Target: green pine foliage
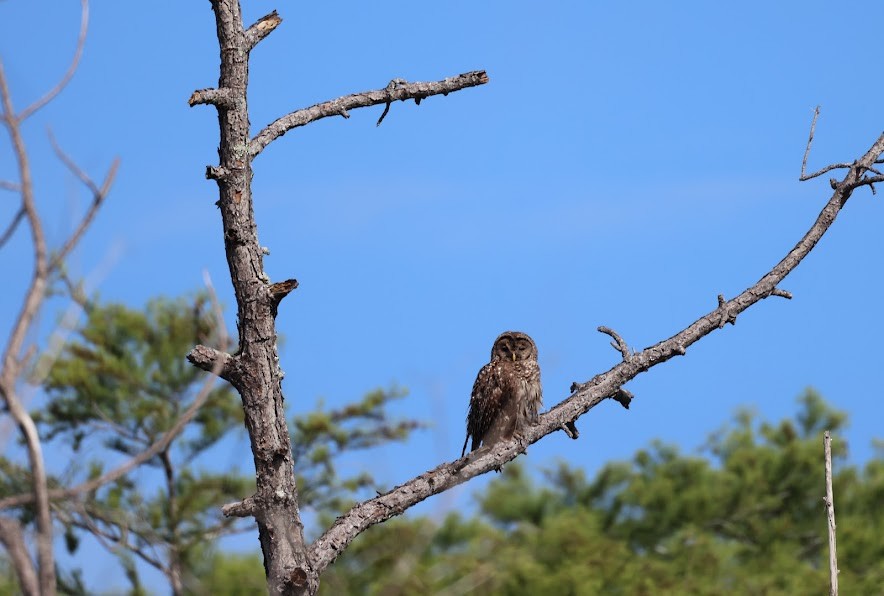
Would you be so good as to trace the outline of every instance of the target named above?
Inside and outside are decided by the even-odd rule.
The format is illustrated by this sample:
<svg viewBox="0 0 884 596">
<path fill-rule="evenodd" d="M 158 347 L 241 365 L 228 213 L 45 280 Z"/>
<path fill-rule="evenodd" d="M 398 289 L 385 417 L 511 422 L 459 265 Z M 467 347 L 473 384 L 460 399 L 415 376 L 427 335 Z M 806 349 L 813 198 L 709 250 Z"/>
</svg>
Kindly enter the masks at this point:
<svg viewBox="0 0 884 596">
<path fill-rule="evenodd" d="M 814 391 L 803 394 L 797 418 L 774 425 L 759 422 L 747 411 L 711 436 L 702 457 L 681 454 L 676 448 L 656 442 L 627 461 L 608 464 L 590 481 L 580 470 L 561 464 L 534 480 L 521 465 L 509 464 L 478 498 L 479 512 L 471 517 L 454 514 L 437 524 L 425 518 L 397 519 L 361 534 L 322 578 L 322 594 L 574 594 L 821 594 L 828 590 L 828 548 L 825 516 L 822 431 L 830 428 L 837 437 L 846 417 L 828 407 Z M 846 447 L 835 441 L 835 490 L 841 589 L 845 594 L 879 594 L 884 582 L 884 460 L 879 454 L 861 470 L 845 465 Z"/>
<path fill-rule="evenodd" d="M 208 378 L 183 358 L 195 344 L 218 345 L 208 296 L 200 294 L 188 298 L 152 300 L 143 311 L 116 304 L 89 304 L 87 322 L 54 360 L 36 364 L 49 372 L 43 384 L 48 399 L 34 415 L 45 442 L 74 453 L 68 470 L 50 481 L 50 486 L 65 486 L 105 472 L 156 442 L 177 422 Z M 249 452 L 237 448 L 237 462 L 231 462 L 231 444 L 246 445 L 240 399 L 229 385 L 218 381 L 185 431 L 143 468 L 88 495 L 81 502 L 58 502 L 57 514 L 64 527 L 63 540 L 70 553 L 78 550 L 83 534 L 97 535 L 119 560 L 131 585 L 130 594 L 144 593 L 138 570 L 145 562 L 168 575 L 179 574 L 183 593 L 208 593 L 200 578 L 212 577 L 218 553 L 213 545 L 217 538 L 239 531 L 254 531 L 251 521 L 223 518 L 219 507 L 254 493 L 254 473 L 242 474 L 232 463 L 251 469 Z M 346 453 L 406 439 L 419 425 L 416 421 L 392 419 L 387 411 L 391 402 L 405 396 L 403 389 L 375 390 L 354 403 L 335 409 L 319 408 L 293 419 L 293 452 L 299 483 L 301 505 L 325 517 L 338 513 L 359 493 L 377 487 L 371 475 L 339 476 L 335 462 Z M 0 488 L 6 495 L 30 491 L 26 469 L 0 457 Z M 28 506 L 19 513 L 26 524 L 31 518 Z M 79 589 L 60 587 L 64 592 L 77 593 Z M 224 438 L 235 442 L 220 445 Z M 265 586 L 260 566 L 261 586 Z"/>
</svg>

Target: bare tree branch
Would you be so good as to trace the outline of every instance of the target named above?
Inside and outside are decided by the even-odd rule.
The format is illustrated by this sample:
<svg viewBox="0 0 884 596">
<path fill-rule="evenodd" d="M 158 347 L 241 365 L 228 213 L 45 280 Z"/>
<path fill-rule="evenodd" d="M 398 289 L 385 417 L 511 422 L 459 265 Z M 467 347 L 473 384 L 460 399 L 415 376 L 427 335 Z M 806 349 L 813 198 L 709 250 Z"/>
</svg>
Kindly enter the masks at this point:
<svg viewBox="0 0 884 596">
<path fill-rule="evenodd" d="M 418 105 L 423 98 L 440 94 L 444 95 L 459 90 L 488 83 L 489 79 L 486 72 L 482 70 L 469 72 L 439 81 L 409 83 L 401 79 L 395 79 L 383 89 L 352 94 L 295 111 L 280 118 L 264 128 L 251 140 L 249 149 L 250 155 L 253 159 L 270 143 L 292 129 L 329 116 L 341 116 L 348 119 L 350 109 L 386 104 L 386 110 L 377 123 L 380 124 L 393 101 L 404 101 L 413 98 Z"/>
<path fill-rule="evenodd" d="M 9 224 L 5 232 L 0 237 L 0 249 L 12 237 L 20 222 L 24 219 L 26 212 L 24 208 L 20 208 Z"/>
<path fill-rule="evenodd" d="M 0 189 L 9 191 L 14 192 L 20 192 L 20 185 L 14 182 L 6 180 L 0 180 Z"/>
<path fill-rule="evenodd" d="M 678 355 L 683 355 L 688 347 L 721 326 L 723 312 L 729 320 L 770 295 L 781 296 L 784 292 L 777 292 L 776 287 L 802 260 L 813 248 L 828 229 L 854 190 L 863 185 L 863 174 L 884 152 L 884 133 L 865 154 L 851 166 L 812 226 L 793 249 L 770 271 L 749 288 L 728 302 L 722 299 L 720 307 L 703 316 L 677 334 L 630 356 L 612 368 L 583 384 L 575 384 L 572 388 L 574 394 L 540 417 L 538 424 L 525 430 L 521 443 L 516 439 L 500 442 L 486 450 L 478 450 L 465 458 L 441 465 L 377 497 L 358 504 L 336 520 L 332 527 L 310 546 L 311 572 L 318 575 L 337 558 L 356 536 L 369 527 L 396 516 L 430 496 L 443 492 L 476 476 L 497 468 L 524 452 L 526 446 L 557 430 L 568 421 L 574 420 L 607 398 L 617 396 L 623 385 L 641 373 Z M 621 339 L 615 346 L 622 353 L 627 350 Z"/>
<path fill-rule="evenodd" d="M 43 96 L 23 110 L 18 116 L 19 121 L 25 120 L 54 99 L 68 84 L 77 70 L 83 51 L 88 30 L 89 10 L 88 0 L 81 0 L 81 23 L 76 48 L 70 65 L 65 73 L 56 85 Z"/>
<path fill-rule="evenodd" d="M 827 517 L 827 521 L 829 548 L 830 590 L 830 596 L 838 596 L 838 577 L 839 571 L 837 562 L 836 545 L 836 529 L 834 503 L 832 483 L 832 469 L 831 440 L 830 431 L 826 430 L 824 434 L 825 473 L 826 489 L 826 495 L 824 499 Z"/>
<path fill-rule="evenodd" d="M 845 169 L 849 168 L 854 164 L 846 163 L 840 163 L 830 164 L 814 173 L 810 174 L 806 174 L 806 166 L 812 143 L 814 138 L 815 128 L 820 112 L 820 105 L 815 108 L 810 130 L 809 136 L 802 162 L 801 174 L 798 181 L 806 181 L 818 177 L 827 172 L 838 169 Z M 866 169 L 880 175 L 880 172 L 870 166 Z M 871 163 L 879 164 L 884 163 L 883 159 L 876 159 Z M 871 181 L 866 184 L 871 184 Z"/>
<path fill-rule="evenodd" d="M 232 93 L 229 89 L 224 89 L 209 88 L 195 91 L 194 91 L 187 103 L 192 107 L 196 105 L 207 104 L 211 104 L 223 107 L 232 107 L 234 104 L 234 97 Z"/>
<path fill-rule="evenodd" d="M 247 51 L 251 51 L 257 44 L 277 28 L 282 21 L 275 10 L 260 19 L 245 31 L 245 39 Z"/>
<path fill-rule="evenodd" d="M 98 187 L 90 177 L 61 149 L 52 133 L 48 131 L 50 142 L 56 154 L 69 170 L 92 192 L 93 200 L 89 208 L 71 235 L 61 248 L 53 257 L 50 263 L 50 269 L 57 268 L 78 243 L 91 223 L 109 192 L 116 175 L 120 162 L 119 158 L 115 158 L 110 167 L 102 186 Z"/>
<path fill-rule="evenodd" d="M 45 239 L 40 218 L 35 205 L 28 154 L 20 128 L 22 118 L 16 116 L 3 65 L 0 60 L 0 100 L 3 110 L 3 121 L 10 136 L 19 174 L 21 206 L 31 230 L 34 259 L 34 271 L 20 311 L 14 323 L 0 363 L 0 396 L 5 402 L 8 410 L 19 429 L 26 445 L 31 473 L 37 528 L 36 545 L 40 593 L 49 596 L 55 594 L 56 588 L 55 560 L 53 550 L 53 530 L 44 460 L 37 428 L 16 392 L 16 385 L 21 373 L 21 353 L 25 338 L 44 300 L 47 286 L 48 270 Z"/>
<path fill-rule="evenodd" d="M 188 361 L 202 370 L 209 372 L 213 372 L 222 378 L 230 382 L 236 377 L 235 369 L 236 365 L 236 357 L 226 352 L 202 345 L 198 345 L 191 350 L 187 357 Z"/>
<path fill-rule="evenodd" d="M 28 596 L 38 596 L 40 592 L 37 574 L 25 543 L 21 525 L 18 521 L 10 518 L 0 517 L 0 541 L 5 547 L 18 578 L 21 592 Z"/>
</svg>

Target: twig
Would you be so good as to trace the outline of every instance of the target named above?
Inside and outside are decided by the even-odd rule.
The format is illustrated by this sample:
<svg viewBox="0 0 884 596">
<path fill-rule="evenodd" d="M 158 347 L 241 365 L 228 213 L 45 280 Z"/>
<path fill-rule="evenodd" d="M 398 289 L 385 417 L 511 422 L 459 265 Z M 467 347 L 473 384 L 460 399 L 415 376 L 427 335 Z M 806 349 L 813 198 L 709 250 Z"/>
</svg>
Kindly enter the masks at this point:
<svg viewBox="0 0 884 596">
<path fill-rule="evenodd" d="M 826 509 L 829 547 L 830 591 L 830 596 L 838 596 L 838 576 L 839 572 L 837 563 L 836 546 L 836 528 L 832 481 L 832 471 L 831 438 L 830 433 L 827 429 L 824 434 L 825 467 L 826 495 L 824 499 Z"/>
<path fill-rule="evenodd" d="M 48 130 L 49 139 L 55 153 L 68 169 L 91 191 L 93 198 L 91 205 L 71 235 L 61 248 L 53 257 L 49 265 L 50 269 L 56 269 L 64 259 L 77 244 L 93 220 L 98 210 L 107 196 L 115 178 L 120 162 L 119 158 L 115 158 L 110 167 L 101 188 L 61 149 L 51 131 Z"/>
<path fill-rule="evenodd" d="M 839 163 L 831 164 L 811 174 L 806 174 L 806 166 L 808 158 L 815 132 L 815 128 L 820 112 L 820 105 L 815 108 L 810 130 L 808 140 L 802 163 L 801 174 L 798 181 L 806 181 L 820 176 L 830 171 L 838 169 L 846 169 L 855 164 L 845 163 Z M 866 169 L 880 175 L 880 172 L 872 168 L 870 164 Z M 883 159 L 876 159 L 871 163 L 879 164 L 884 163 Z M 872 182 L 868 182 L 870 185 Z"/>
<path fill-rule="evenodd" d="M 83 51 L 86 39 L 88 29 L 89 13 L 89 5 L 88 0 L 81 0 L 81 23 L 76 48 L 71 63 L 63 76 L 57 84 L 43 96 L 34 102 L 19 113 L 18 117 L 19 121 L 23 121 L 32 115 L 51 101 L 65 88 L 72 78 L 78 67 Z"/>
<path fill-rule="evenodd" d="M 5 232 L 0 237 L 0 248 L 12 237 L 20 222 L 24 219 L 26 212 L 24 208 L 20 208 L 8 226 Z"/>
<path fill-rule="evenodd" d="M 820 113 L 820 107 L 818 104 L 814 111 L 807 144 L 804 154 L 802 162 L 801 174 L 799 180 L 802 181 L 806 180 L 805 176 L 806 172 L 806 165 L 814 136 L 816 123 Z"/>
<path fill-rule="evenodd" d="M 621 336 L 611 329 L 604 326 L 599 326 L 597 330 L 601 333 L 606 334 L 612 337 L 614 341 L 612 341 L 610 345 L 621 353 L 623 360 L 627 361 L 631 358 L 632 354 L 629 349 L 628 346 Z"/>
<path fill-rule="evenodd" d="M 719 329 L 723 329 L 727 323 L 734 325 L 736 324 L 737 313 L 732 310 L 722 294 L 717 295 L 718 305 L 718 311 L 720 312 L 718 326 Z"/>
</svg>

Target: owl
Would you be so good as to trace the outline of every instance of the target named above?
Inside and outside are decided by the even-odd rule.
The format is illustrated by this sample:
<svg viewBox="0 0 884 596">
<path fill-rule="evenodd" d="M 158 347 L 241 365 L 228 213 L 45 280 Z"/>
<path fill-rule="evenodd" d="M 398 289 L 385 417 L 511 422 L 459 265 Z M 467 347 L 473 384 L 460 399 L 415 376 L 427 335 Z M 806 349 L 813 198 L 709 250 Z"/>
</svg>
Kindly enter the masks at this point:
<svg viewBox="0 0 884 596">
<path fill-rule="evenodd" d="M 491 361 L 482 367 L 477 376 L 472 391 L 467 419 L 467 435 L 462 452 L 462 458 L 466 451 L 467 443 L 472 436 L 471 451 L 475 451 L 481 445 L 489 445 L 521 435 L 521 431 L 527 424 L 536 421 L 542 400 L 542 392 L 536 344 L 526 333 L 508 331 L 501 334 L 494 342 L 491 353 Z"/>
</svg>

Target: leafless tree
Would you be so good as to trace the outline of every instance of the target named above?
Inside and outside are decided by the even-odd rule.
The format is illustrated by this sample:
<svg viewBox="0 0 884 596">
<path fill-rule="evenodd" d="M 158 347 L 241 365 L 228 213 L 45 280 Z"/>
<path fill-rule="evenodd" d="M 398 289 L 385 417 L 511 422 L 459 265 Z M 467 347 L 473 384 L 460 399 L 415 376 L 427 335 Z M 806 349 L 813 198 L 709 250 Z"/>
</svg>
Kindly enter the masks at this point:
<svg viewBox="0 0 884 596">
<path fill-rule="evenodd" d="M 270 143 L 292 129 L 329 116 L 348 118 L 350 109 L 384 104 L 380 125 L 393 102 L 426 98 L 488 83 L 485 71 L 475 71 L 432 83 L 410 83 L 396 78 L 382 89 L 344 96 L 284 115 L 251 137 L 247 97 L 250 52 L 283 21 L 275 11 L 245 28 L 238 0 L 212 0 L 220 51 L 220 75 L 218 87 L 194 91 L 189 105 L 210 104 L 217 109 L 220 129 L 219 164 L 207 167 L 206 177 L 217 182 L 226 254 L 238 308 L 239 350 L 233 354 L 198 345 L 187 357 L 202 370 L 215 369 L 240 392 L 257 474 L 257 492 L 243 501 L 224 506 L 225 515 L 254 517 L 257 521 L 270 594 L 315 594 L 321 574 L 361 531 L 401 513 L 419 502 L 511 461 L 530 444 L 561 428 L 570 434 L 574 420 L 609 397 L 628 407 L 632 396 L 622 386 L 639 374 L 675 356 L 683 356 L 692 343 L 735 320 L 744 310 L 770 296 L 792 298 L 779 284 L 817 244 L 855 189 L 884 181 L 884 176 L 874 168 L 884 150 L 884 134 L 854 163 L 833 164 L 811 175 L 806 174 L 806 156 L 800 179 L 805 180 L 837 169 L 846 170 L 842 179 L 830 182 L 833 192 L 814 224 L 786 256 L 747 290 L 728 300 L 719 294 L 716 307 L 673 336 L 636 353 L 615 331 L 601 326 L 599 331 L 613 338 L 612 346 L 623 356 L 619 364 L 585 382 L 572 384 L 570 395 L 544 415 L 520 439 L 507 440 L 456 461 L 443 464 L 379 496 L 356 504 L 311 544 L 305 540 L 285 418 L 274 316 L 283 298 L 298 286 L 294 279 L 273 283 L 263 271 L 264 250 L 258 242 L 251 190 L 252 162 Z"/>
<path fill-rule="evenodd" d="M 210 377 L 187 409 L 171 429 L 153 444 L 121 465 L 96 478 L 65 488 L 50 488 L 40 438 L 33 417 L 28 413 L 24 390 L 29 383 L 39 383 L 40 379 L 27 378 L 33 363 L 57 352 L 58 345 L 42 351 L 27 338 L 34 336 L 36 322 L 53 284 L 59 282 L 69 290 L 72 301 L 81 303 L 84 299 L 81 286 L 71 281 L 65 270 L 66 259 L 76 248 L 107 198 L 119 165 L 115 159 L 101 184 L 97 184 L 64 152 L 50 133 L 50 141 L 60 161 L 86 188 L 92 199 L 88 208 L 60 246 L 50 249 L 46 237 L 34 190 L 34 176 L 23 129 L 27 120 L 59 96 L 73 77 L 78 67 L 86 39 L 89 11 L 88 0 L 81 0 L 81 22 L 75 50 L 69 67 L 57 83 L 42 96 L 20 110 L 16 109 L 3 65 L 0 59 L 0 121 L 8 133 L 15 161 L 15 179 L 0 179 L 0 189 L 18 196 L 19 208 L 0 234 L 1 250 L 23 225 L 29 229 L 33 261 L 31 277 L 0 359 L 0 400 L 3 416 L 8 415 L 17 427 L 26 450 L 28 460 L 26 476 L 30 491 L 0 498 L 0 533 L 0 542 L 5 547 L 23 593 L 29 595 L 51 595 L 56 593 L 56 568 L 53 550 L 53 514 L 64 515 L 57 503 L 64 502 L 70 512 L 78 507 L 76 499 L 120 478 L 165 450 L 196 414 L 210 393 L 215 380 Z M 35 561 L 32 556 L 21 521 L 9 513 L 15 507 L 32 506 L 35 523 Z M 227 345 L 220 313 L 216 307 L 215 315 L 221 335 L 221 345 Z"/>
</svg>

